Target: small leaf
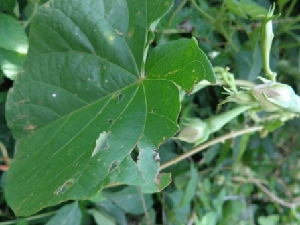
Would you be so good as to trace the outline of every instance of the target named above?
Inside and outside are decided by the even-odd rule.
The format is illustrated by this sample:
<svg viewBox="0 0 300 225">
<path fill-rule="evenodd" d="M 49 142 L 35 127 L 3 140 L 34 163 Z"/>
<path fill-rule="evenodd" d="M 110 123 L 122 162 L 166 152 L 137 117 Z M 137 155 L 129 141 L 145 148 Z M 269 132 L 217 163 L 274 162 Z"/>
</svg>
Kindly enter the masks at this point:
<svg viewBox="0 0 300 225">
<path fill-rule="evenodd" d="M 189 204 L 181 205 L 180 202 L 184 194 L 183 191 L 179 190 L 175 190 L 177 191 L 169 192 L 166 195 L 167 199 L 166 202 L 170 202 L 170 204 L 168 204 L 168 208 L 173 209 L 171 210 L 167 210 L 167 215 L 166 217 L 170 222 L 166 224 L 187 224 L 188 222 L 188 220 L 191 214 L 191 204 Z"/>
<path fill-rule="evenodd" d="M 238 16 L 242 17 L 243 18 L 247 18 L 246 14 L 247 15 L 253 18 L 255 18 L 261 16 L 267 15 L 268 11 L 263 7 L 262 7 L 255 2 L 251 0 L 226 0 L 226 5 L 230 11 L 231 11 Z"/>
<path fill-rule="evenodd" d="M 279 5 L 279 11 L 282 12 L 285 5 L 289 2 L 291 1 L 289 0 L 280 0 L 276 3 Z"/>
<path fill-rule="evenodd" d="M 127 156 L 118 166 L 118 167 L 113 170 L 107 177 L 103 183 L 107 182 L 107 185 L 111 183 L 120 183 L 130 185 L 140 185 L 145 183 L 145 181 L 141 173 L 138 169 L 136 163 L 132 160 L 131 156 Z"/>
<path fill-rule="evenodd" d="M 280 117 L 279 119 L 271 120 L 272 121 L 267 121 L 264 125 L 265 129 L 270 132 L 272 132 L 282 126 L 283 126 L 284 123 L 280 120 Z"/>
<path fill-rule="evenodd" d="M 210 82 L 215 82 L 214 71 L 213 73 L 212 67 L 205 54 L 197 47 L 197 42 L 194 38 L 190 40 L 186 39 L 182 39 L 165 44 L 158 47 L 151 53 L 147 61 L 146 68 L 147 74 L 147 78 L 152 79 L 167 79 L 173 81 L 180 86 L 186 91 L 191 92 L 194 86 L 198 84 L 201 80 L 206 80 Z"/>
<path fill-rule="evenodd" d="M 190 166 L 190 170 L 189 179 L 185 190 L 184 193 L 183 197 L 182 197 L 180 205 L 182 205 L 189 204 L 192 200 L 194 198 L 198 182 L 198 171 L 195 165 L 191 164 Z"/>
<path fill-rule="evenodd" d="M 95 209 L 90 209 L 88 212 L 93 216 L 95 221 L 97 225 L 114 225 L 116 224 L 114 220 L 108 216 Z"/>
<path fill-rule="evenodd" d="M 245 13 L 242 9 L 239 1 L 235 0 L 226 0 L 225 2 L 227 7 L 230 11 L 238 16 L 242 17 L 243 18 L 247 18 L 246 14 Z"/>
<path fill-rule="evenodd" d="M 259 75 L 262 69 L 262 57 L 259 40 L 260 37 L 259 32 L 260 34 L 260 29 L 255 29 L 250 35 L 251 42 L 252 46 L 252 62 L 251 69 L 249 73 L 248 78 L 247 80 L 252 81 L 254 81 Z"/>
<path fill-rule="evenodd" d="M 251 52 L 249 51 L 241 51 L 235 54 L 235 64 L 237 65 L 236 68 L 236 74 L 237 74 L 239 78 L 244 79 L 248 79 L 249 75 L 249 71 L 253 68 L 253 64 L 252 58 L 253 56 Z"/>
<path fill-rule="evenodd" d="M 157 149 L 159 145 L 163 143 L 167 137 L 171 137 L 177 132 L 178 128 L 177 121 L 178 113 L 180 110 L 180 102 L 179 98 L 170 98 L 170 96 L 179 96 L 179 92 L 178 88 L 174 83 L 167 80 L 159 80 L 155 79 L 151 80 L 146 79 L 143 81 L 144 87 L 144 91 L 147 108 L 147 113 L 146 117 L 145 126 L 142 137 L 139 141 L 139 149 Z"/>
<path fill-rule="evenodd" d="M 215 144 L 217 145 L 214 145 L 208 148 L 203 154 L 205 164 L 207 165 L 211 164 L 214 159 L 218 156 L 220 149 L 219 151 L 220 147 L 220 144 Z"/>
<path fill-rule="evenodd" d="M 235 164 L 241 163 L 240 162 L 247 149 L 248 143 L 250 138 L 250 134 L 246 134 L 242 136 L 236 138 L 236 140 L 234 144 L 234 148 L 233 148 Z"/>
<path fill-rule="evenodd" d="M 208 212 L 202 217 L 200 223 L 199 221 L 199 225 L 216 225 L 218 220 L 218 213 L 213 211 L 209 212 Z"/>
<path fill-rule="evenodd" d="M 81 210 L 79 209 L 78 202 L 76 202 L 66 205 L 59 209 L 59 210 L 54 217 L 53 217 L 45 224 L 48 225 L 58 225 L 56 224 L 64 225 L 68 225 L 70 224 L 75 225 L 79 225 L 81 224 L 81 220 L 82 214 Z"/>
<path fill-rule="evenodd" d="M 258 219 L 258 221 L 259 225 L 278 225 L 280 217 L 278 216 L 280 215 L 270 215 L 268 216 L 260 216 Z"/>
<path fill-rule="evenodd" d="M 14 15 L 14 9 L 17 3 L 16 0 L 0 0 L 0 12 L 4 12 L 10 14 L 10 15 Z"/>
<path fill-rule="evenodd" d="M 156 218 L 156 213 L 154 209 L 152 207 L 148 212 L 148 216 L 144 215 L 144 216 L 141 221 L 139 225 L 144 225 L 155 224 Z"/>
<path fill-rule="evenodd" d="M 4 14 L 0 13 L 0 47 L 1 47 L 7 50 L 14 51 L 20 53 L 26 54 L 28 49 L 27 37 L 22 27 L 18 21 L 12 17 Z"/>
<path fill-rule="evenodd" d="M 151 151 L 151 149 L 142 149 L 140 148 L 139 156 L 138 157 L 137 166 L 143 177 L 145 181 L 145 183 L 141 185 L 140 185 L 142 193 L 149 193 L 158 192 L 165 188 L 171 181 L 171 179 L 170 174 L 159 174 L 159 161 L 156 160 L 156 154 L 159 154 L 155 151 Z"/>
<path fill-rule="evenodd" d="M 0 66 L 5 76 L 12 80 L 15 80 L 16 77 L 20 72 L 22 68 L 26 55 L 22 54 L 12 51 L 6 50 L 2 48 L 0 48 Z"/>
<path fill-rule="evenodd" d="M 125 211 L 124 211 L 118 206 L 111 201 L 112 200 L 107 199 L 106 200 L 102 202 L 98 202 L 98 206 L 99 205 L 101 210 L 102 210 L 110 216 L 114 218 L 114 219 L 118 225 L 127 225 L 126 214 L 125 216 Z"/>
<path fill-rule="evenodd" d="M 147 15 L 147 19 L 148 27 L 150 24 L 150 28 L 153 32 L 159 19 L 163 17 L 170 8 L 171 8 L 173 1 L 165 1 L 157 0 L 153 0 L 151 1 L 147 1 L 147 7 L 148 11 Z"/>
<path fill-rule="evenodd" d="M 105 196 L 112 201 L 119 207 L 123 209 L 124 211 L 128 213 L 137 215 L 145 213 L 144 212 L 143 203 L 141 198 L 143 197 L 145 202 L 146 206 L 147 209 L 152 207 L 153 203 L 152 196 L 148 194 L 141 196 L 139 190 L 138 192 L 138 188 L 133 186 L 123 188 L 121 191 L 115 192 L 105 192 Z"/>
<path fill-rule="evenodd" d="M 268 12 L 269 11 L 265 8 L 259 5 L 255 2 L 252 0 L 240 0 L 240 5 L 243 11 L 252 18 L 260 17 L 261 16 L 266 16 Z"/>
</svg>

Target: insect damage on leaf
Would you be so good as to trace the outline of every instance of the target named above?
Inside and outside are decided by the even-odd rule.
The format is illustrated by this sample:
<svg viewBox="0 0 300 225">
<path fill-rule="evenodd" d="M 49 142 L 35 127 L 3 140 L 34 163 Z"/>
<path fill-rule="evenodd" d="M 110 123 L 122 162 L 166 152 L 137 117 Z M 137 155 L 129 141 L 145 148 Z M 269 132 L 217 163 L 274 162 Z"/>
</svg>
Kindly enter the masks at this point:
<svg viewBox="0 0 300 225">
<path fill-rule="evenodd" d="M 154 158 L 155 162 L 160 162 L 160 156 L 158 152 L 154 150 L 153 153 L 154 151 Z"/>
<path fill-rule="evenodd" d="M 113 171 L 116 167 L 117 169 L 118 163 L 117 161 L 113 161 L 110 166 L 109 168 L 109 172 Z"/>
<path fill-rule="evenodd" d="M 75 180 L 74 179 L 70 179 L 66 181 L 63 185 L 59 186 L 55 192 L 56 195 L 60 195 L 64 193 L 70 188 L 72 187 L 75 182 Z"/>
<path fill-rule="evenodd" d="M 123 99 L 125 96 L 124 94 L 119 93 L 117 99 L 118 99 L 118 103 L 121 103 Z"/>
<path fill-rule="evenodd" d="M 96 155 L 97 153 L 101 151 L 109 148 L 108 141 L 112 136 L 110 132 L 107 132 L 105 131 L 101 133 L 100 134 L 97 140 L 96 141 L 96 145 L 93 151 L 92 156 L 92 157 Z"/>
</svg>

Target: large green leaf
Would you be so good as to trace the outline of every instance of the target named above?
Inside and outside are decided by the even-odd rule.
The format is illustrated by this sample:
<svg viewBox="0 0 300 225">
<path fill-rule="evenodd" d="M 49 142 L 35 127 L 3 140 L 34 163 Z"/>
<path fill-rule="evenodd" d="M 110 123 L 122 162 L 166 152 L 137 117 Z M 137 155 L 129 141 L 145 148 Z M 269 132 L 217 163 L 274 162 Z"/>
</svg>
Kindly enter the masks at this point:
<svg viewBox="0 0 300 225">
<path fill-rule="evenodd" d="M 92 196 L 98 191 L 112 182 L 124 182 L 142 186 L 154 182 L 158 190 L 166 185 L 170 178 L 165 174 L 161 180 L 145 178 L 145 171 L 130 159 L 130 153 L 137 144 L 142 151 L 155 149 L 168 138 L 172 137 L 178 129 L 177 120 L 180 106 L 178 85 L 190 91 L 197 81 L 205 80 L 214 81 L 214 76 L 211 65 L 198 47 L 195 40 L 182 39 L 157 49 L 149 57 L 149 62 L 145 67 L 143 59 L 146 55 L 148 30 L 153 30 L 156 22 L 170 7 L 172 0 L 159 1 L 145 0 L 114 0 L 110 1 L 98 0 L 54 0 L 41 7 L 31 25 L 29 41 L 30 47 L 23 73 L 18 76 L 15 83 L 8 96 L 6 110 L 8 124 L 17 140 L 16 153 L 7 175 L 6 197 L 8 202 L 17 215 L 25 216 L 34 213 L 43 208 L 71 199 L 84 199 Z M 126 181 L 125 171 L 135 171 L 136 180 Z M 179 60 L 172 54 L 177 45 L 180 50 L 175 51 L 184 60 Z M 154 162 L 145 158 L 143 162 L 150 164 Z M 157 175 L 158 171 L 154 171 L 150 176 Z M 160 60 L 165 61 L 162 66 Z M 190 82 L 191 75 L 194 82 Z"/>
</svg>

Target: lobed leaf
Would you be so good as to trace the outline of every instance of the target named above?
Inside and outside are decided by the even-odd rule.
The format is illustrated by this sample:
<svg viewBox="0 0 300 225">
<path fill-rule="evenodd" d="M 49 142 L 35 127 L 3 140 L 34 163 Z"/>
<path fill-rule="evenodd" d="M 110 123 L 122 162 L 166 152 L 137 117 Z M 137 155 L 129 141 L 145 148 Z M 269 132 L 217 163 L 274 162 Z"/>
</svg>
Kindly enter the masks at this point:
<svg viewBox="0 0 300 225">
<path fill-rule="evenodd" d="M 166 53 L 166 64 L 160 67 L 159 62 L 154 61 L 146 66 L 149 75 L 145 78 L 143 57 L 146 55 L 148 31 L 154 28 L 156 22 L 170 7 L 172 0 L 158 1 L 142 0 L 138 2 L 131 0 L 114 0 L 110 1 L 98 0 L 53 0 L 41 7 L 32 23 L 29 37 L 30 47 L 24 67 L 24 72 L 18 76 L 8 96 L 6 110 L 8 124 L 17 140 L 16 153 L 7 175 L 7 184 L 5 189 L 6 199 L 17 215 L 26 216 L 34 213 L 45 207 L 72 199 L 77 200 L 89 198 L 111 183 L 122 182 L 143 186 L 149 181 L 154 182 L 152 178 L 144 177 L 144 171 L 129 156 L 135 146 L 150 152 L 176 133 L 178 127 L 177 122 L 180 106 L 178 85 L 190 91 L 196 83 L 188 80 L 190 69 L 195 69 L 192 81 L 214 80 L 214 74 L 209 63 L 194 41 L 184 39 L 174 43 L 184 43 L 187 47 L 176 52 L 183 58 L 193 59 L 192 67 L 184 65 L 187 61 L 182 62 L 175 68 L 181 71 L 175 76 L 164 76 L 174 70 L 172 66 L 174 58 L 171 54 L 175 44 L 163 49 Z M 170 179 L 170 175 L 164 175 L 160 188 L 166 186 Z M 132 171 L 135 179 L 130 180 L 125 174 L 127 170 Z M 153 166 L 151 161 L 145 160 L 145 165 Z M 163 53 L 158 49 L 157 54 L 161 57 Z M 204 69 L 199 64 L 209 65 Z M 161 69 L 166 74 L 160 74 Z"/>
</svg>

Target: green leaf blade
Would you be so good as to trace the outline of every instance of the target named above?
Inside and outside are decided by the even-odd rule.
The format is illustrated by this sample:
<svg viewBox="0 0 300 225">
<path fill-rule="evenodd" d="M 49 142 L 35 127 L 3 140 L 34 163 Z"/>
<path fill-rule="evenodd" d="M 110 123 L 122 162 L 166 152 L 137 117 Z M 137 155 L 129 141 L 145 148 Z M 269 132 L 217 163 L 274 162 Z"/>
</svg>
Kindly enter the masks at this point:
<svg viewBox="0 0 300 225">
<path fill-rule="evenodd" d="M 147 117 L 144 130 L 143 135 L 139 143 L 140 148 L 145 149 L 157 149 L 159 145 L 167 139 L 171 137 L 176 133 L 178 129 L 177 120 L 179 113 L 180 109 L 180 105 L 179 98 L 168 98 L 171 96 L 179 96 L 179 91 L 177 87 L 171 82 L 162 80 L 151 80 L 145 79 L 143 82 L 144 89 L 147 107 Z"/>
<path fill-rule="evenodd" d="M 108 225 L 116 225 L 116 223 L 113 218 L 101 212 L 96 209 L 90 209 L 89 212 L 93 217 L 97 225 L 105 224 Z"/>
<path fill-rule="evenodd" d="M 34 131 L 39 129 L 56 120 L 95 101 L 132 84 L 136 79 L 134 76 L 123 69 L 94 55 L 85 54 L 76 52 L 60 53 L 43 54 L 39 56 L 30 57 L 30 63 L 26 63 L 25 68 L 25 73 L 21 74 L 13 88 L 10 92 L 7 103 L 7 111 L 11 112 L 7 116 L 9 125 L 14 133 L 15 138 L 20 138 L 32 132 L 26 128 L 30 124 L 35 126 Z M 111 77 L 111 72 L 115 75 Z M 38 113 L 43 116 L 37 116 Z"/>
<path fill-rule="evenodd" d="M 107 97 L 99 101 L 58 120 L 34 133 L 26 136 L 18 141 L 17 149 L 21 149 L 17 153 L 8 173 L 8 183 L 6 189 L 7 200 L 18 215 L 29 215 L 37 211 L 42 207 L 53 205 L 69 199 L 79 199 L 86 198 L 94 194 L 102 187 L 101 182 L 108 174 L 113 166 L 117 166 L 130 152 L 137 143 L 144 128 L 145 120 L 145 103 L 142 86 L 134 85 L 123 91 L 125 96 L 121 102 L 113 95 Z M 93 152 L 96 145 L 96 140 L 103 131 L 109 132 L 112 136 L 108 141 L 109 148 L 101 151 L 94 155 Z M 35 197 L 35 193 L 39 193 L 39 198 Z M 121 131 L 126 127 L 126 133 Z M 22 203 L 19 199 L 23 199 Z"/>
<path fill-rule="evenodd" d="M 13 16 L 15 14 L 14 11 L 15 8 L 17 4 L 18 4 L 16 0 L 0 0 L 0 12 L 5 12 Z"/>
<path fill-rule="evenodd" d="M 12 17 L 5 14 L 0 13 L 0 47 L 5 49 L 7 50 L 14 51 L 19 53 L 26 54 L 28 49 L 27 37 L 22 27 L 16 19 Z"/>
<path fill-rule="evenodd" d="M 243 11 L 248 15 L 253 18 L 264 16 L 266 16 L 268 12 L 269 11 L 265 8 L 261 6 L 256 2 L 252 0 L 241 0 L 240 3 L 240 5 Z"/>
<path fill-rule="evenodd" d="M 151 208 L 153 204 L 153 200 L 151 195 L 147 194 L 141 196 L 141 193 L 140 193 L 138 188 L 133 186 L 129 186 L 131 187 L 126 187 L 121 190 L 117 192 L 105 192 L 104 195 L 116 205 L 120 208 L 126 212 L 131 214 L 138 215 L 144 213 L 143 201 L 142 198 L 144 198 L 146 209 L 150 209 Z"/>
<path fill-rule="evenodd" d="M 180 39 L 175 41 L 159 46 L 152 52 L 147 61 L 146 67 L 147 77 L 149 79 L 162 79 L 169 80 L 174 82 L 188 92 L 192 91 L 193 87 L 201 81 L 205 79 L 210 82 L 215 82 L 215 76 L 210 63 L 205 55 L 198 47 L 197 43 L 195 39 Z"/>
<path fill-rule="evenodd" d="M 155 27 L 156 24 L 155 23 L 166 14 L 172 6 L 173 2 L 172 0 L 163 0 L 165 1 L 157 0 L 148 0 L 147 3 L 147 20 L 148 28 L 149 28 L 153 31 Z"/>
<path fill-rule="evenodd" d="M 247 17 L 246 13 L 243 10 L 241 6 L 239 1 L 235 0 L 227 0 L 225 1 L 226 5 L 226 6 L 230 11 L 238 16 L 246 19 Z"/>
<path fill-rule="evenodd" d="M 48 225 L 52 225 L 63 224 L 67 225 L 69 224 L 76 225 L 80 225 L 81 220 L 82 216 L 82 213 L 78 205 L 78 202 L 75 202 L 64 206 L 60 209 L 59 210 L 54 217 L 53 217 L 45 224 Z"/>
<path fill-rule="evenodd" d="M 31 42 L 40 43 L 33 46 L 31 55 L 52 52 L 67 52 L 71 51 L 87 53 L 96 55 L 103 59 L 113 63 L 138 76 L 136 64 L 132 56 L 131 51 L 126 44 L 123 32 L 128 26 L 128 19 L 122 19 L 128 17 L 128 14 L 118 13 L 112 15 L 107 10 L 111 9 L 113 5 L 118 12 L 126 12 L 128 6 L 122 1 L 114 1 L 107 3 L 103 1 L 68 1 L 51 1 L 49 6 L 47 4 L 41 7 L 32 23 L 33 28 L 30 35 Z M 115 17 L 120 18 L 120 23 L 117 27 Z M 123 30 L 118 30 L 122 26 Z"/>
<path fill-rule="evenodd" d="M 158 192 L 162 190 L 171 182 L 171 178 L 170 174 L 160 174 L 159 171 L 159 157 L 157 152 L 155 151 L 151 151 L 151 149 L 140 149 L 137 164 L 137 166 L 139 170 L 144 178 L 145 182 L 142 184 L 140 184 L 141 192 L 144 193 L 149 193 Z"/>
<path fill-rule="evenodd" d="M 23 63 L 25 59 L 26 55 L 22 54 L 12 51 L 1 48 L 0 49 L 0 66 L 5 76 L 12 80 L 16 80 L 15 79 L 22 69 Z"/>
</svg>

